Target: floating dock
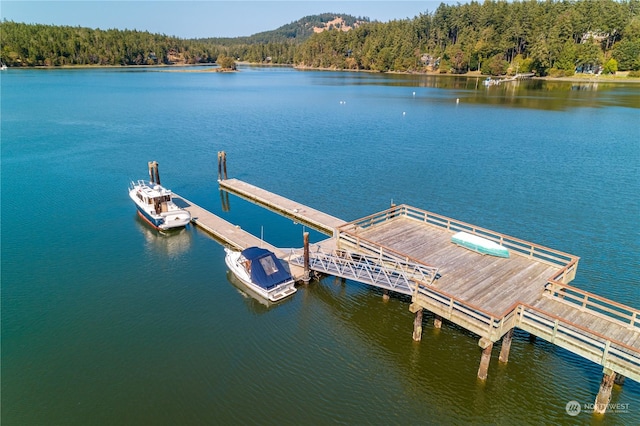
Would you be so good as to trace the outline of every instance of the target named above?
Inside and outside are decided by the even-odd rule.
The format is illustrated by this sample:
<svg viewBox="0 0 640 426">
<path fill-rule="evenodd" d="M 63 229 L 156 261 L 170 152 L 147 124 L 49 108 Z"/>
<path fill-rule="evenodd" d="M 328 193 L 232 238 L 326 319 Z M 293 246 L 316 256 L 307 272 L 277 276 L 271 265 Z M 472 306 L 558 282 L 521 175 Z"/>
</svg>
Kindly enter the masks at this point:
<svg viewBox="0 0 640 426">
<path fill-rule="evenodd" d="M 595 404 L 595 412 L 604 412 L 609 401 L 614 380 L 621 381 L 625 376 L 640 383 L 640 310 L 607 299 L 569 285 L 576 275 L 579 257 L 406 205 L 400 205 L 355 221 L 348 222 L 237 179 L 219 179 L 220 189 L 232 193 L 327 234 L 330 238 L 308 247 L 308 266 L 311 270 L 352 280 L 410 296 L 412 300 L 409 309 L 415 316 L 413 336 L 415 340 L 421 340 L 423 311 L 427 310 L 435 315 L 435 327 L 440 328 L 443 318 L 480 336 L 478 343 L 482 350 L 478 376 L 481 381 L 486 379 L 493 343 L 502 340 L 499 362 L 507 363 L 514 328 L 518 328 L 603 366 L 602 382 Z M 227 244 L 240 248 L 256 245 L 268 248 L 287 261 L 298 279 L 302 276 L 305 259 L 302 249 L 286 252 L 270 245 L 177 195 L 184 202 L 194 218 L 194 223 Z M 511 255 L 506 258 L 483 254 L 453 243 L 450 238 L 459 231 L 470 234 L 504 247 Z"/>
<path fill-rule="evenodd" d="M 273 193 L 237 179 L 227 179 L 218 181 L 221 189 L 241 197 L 247 200 L 267 208 L 273 211 L 293 219 L 322 233 L 332 236 L 336 228 L 337 228 L 347 223 L 340 219 L 323 212 Z"/>
</svg>

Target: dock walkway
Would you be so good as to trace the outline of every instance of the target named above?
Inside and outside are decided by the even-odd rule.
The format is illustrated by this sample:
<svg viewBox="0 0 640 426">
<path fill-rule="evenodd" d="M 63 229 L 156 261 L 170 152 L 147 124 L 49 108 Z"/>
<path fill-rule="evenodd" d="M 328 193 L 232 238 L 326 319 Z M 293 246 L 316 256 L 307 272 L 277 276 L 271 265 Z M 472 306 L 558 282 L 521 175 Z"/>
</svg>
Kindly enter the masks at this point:
<svg viewBox="0 0 640 426">
<path fill-rule="evenodd" d="M 179 195 L 174 193 L 172 198 L 176 204 L 190 212 L 192 219 L 192 223 L 201 228 L 224 244 L 239 250 L 255 246 L 264 248 L 273 252 L 278 258 L 285 258 L 290 255 L 289 251 L 273 246 L 250 233 L 210 212 L 196 204 Z M 290 263 L 290 272 L 297 281 L 301 280 L 303 275 L 303 268 Z"/>
<path fill-rule="evenodd" d="M 345 224 L 346 222 L 340 219 L 300 203 L 291 200 L 276 194 L 237 179 L 226 179 L 219 181 L 220 188 L 285 216 L 291 218 L 316 230 L 327 235 L 331 236 L 336 228 Z"/>
</svg>

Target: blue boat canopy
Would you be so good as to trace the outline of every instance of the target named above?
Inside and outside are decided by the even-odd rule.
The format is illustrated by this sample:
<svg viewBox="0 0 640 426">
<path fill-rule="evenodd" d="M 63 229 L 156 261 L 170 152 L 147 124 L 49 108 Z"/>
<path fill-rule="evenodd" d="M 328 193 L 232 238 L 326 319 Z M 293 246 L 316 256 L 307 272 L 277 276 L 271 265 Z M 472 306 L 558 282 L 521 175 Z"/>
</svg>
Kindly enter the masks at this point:
<svg viewBox="0 0 640 426">
<path fill-rule="evenodd" d="M 270 251 L 263 248 L 255 247 L 249 247 L 241 252 L 242 256 L 251 262 L 250 267 L 250 274 L 252 282 L 257 285 L 268 290 L 278 285 L 292 279 L 290 273 L 284 267 L 279 259 Z"/>
</svg>

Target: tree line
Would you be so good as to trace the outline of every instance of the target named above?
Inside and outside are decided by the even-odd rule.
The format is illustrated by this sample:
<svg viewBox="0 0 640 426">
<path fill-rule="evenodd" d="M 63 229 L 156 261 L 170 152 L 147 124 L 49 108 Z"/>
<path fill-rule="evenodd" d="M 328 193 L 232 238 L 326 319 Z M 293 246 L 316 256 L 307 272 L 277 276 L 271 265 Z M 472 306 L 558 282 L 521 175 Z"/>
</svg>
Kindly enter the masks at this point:
<svg viewBox="0 0 640 426">
<path fill-rule="evenodd" d="M 74 65 L 153 65 L 177 63 L 195 64 L 215 62 L 219 53 L 216 46 L 206 43 L 132 30 L 104 30 L 79 27 L 16 23 L 6 20 L 0 23 L 0 61 L 9 66 L 51 66 Z"/>
<path fill-rule="evenodd" d="M 487 0 L 483 3 L 472 1 L 466 4 L 448 5 L 443 3 L 432 13 L 424 13 L 412 19 L 398 20 L 386 23 L 368 23 L 348 32 L 329 31 L 313 35 L 296 50 L 293 61 L 300 66 L 361 70 L 394 71 L 415 71 L 436 70 L 443 72 L 461 73 L 478 70 L 485 74 L 501 74 L 534 71 L 540 75 L 571 75 L 576 71 L 614 72 L 618 70 L 640 70 L 640 0 L 624 0 L 500 1 Z"/>
<path fill-rule="evenodd" d="M 640 73 L 640 0 L 526 0 L 522 1 L 486 0 L 453 5 L 442 3 L 435 11 L 423 13 L 413 18 L 382 23 L 342 15 L 324 14 L 307 17 L 278 29 L 248 37 L 187 40 L 139 31 L 99 30 L 76 27 L 23 24 L 6 21 L 0 23 L 0 59 L 9 66 L 104 65 L 150 65 L 176 63 L 214 63 L 219 56 L 245 62 L 288 64 L 306 67 L 358 70 L 409 72 L 431 71 L 457 73 L 480 71 L 485 74 L 500 75 L 511 73 L 535 72 L 539 75 L 566 76 L 578 72 L 603 72 L 630 71 Z M 354 28 L 348 31 L 337 28 L 315 33 L 313 28 L 331 21 L 334 17 L 341 17 Z"/>
</svg>

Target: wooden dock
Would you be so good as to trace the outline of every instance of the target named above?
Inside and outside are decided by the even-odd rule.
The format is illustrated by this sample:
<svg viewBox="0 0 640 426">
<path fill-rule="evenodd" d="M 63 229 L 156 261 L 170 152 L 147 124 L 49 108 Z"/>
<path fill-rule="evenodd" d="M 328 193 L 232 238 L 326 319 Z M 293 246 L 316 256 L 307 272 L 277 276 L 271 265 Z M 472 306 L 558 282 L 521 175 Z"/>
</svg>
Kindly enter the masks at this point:
<svg viewBox="0 0 640 426">
<path fill-rule="evenodd" d="M 210 212 L 194 203 L 179 195 L 174 193 L 172 198 L 176 204 L 190 212 L 193 224 L 207 232 L 223 244 L 239 250 L 254 246 L 266 248 L 274 253 L 278 257 L 286 260 L 291 253 L 278 247 L 273 246 L 248 232 Z M 303 277 L 303 268 L 290 263 L 290 271 L 296 281 L 300 281 Z"/>
<path fill-rule="evenodd" d="M 609 375 L 616 373 L 640 381 L 640 311 L 568 285 L 576 275 L 579 259 L 575 256 L 409 206 L 403 204 L 345 225 L 337 230 L 337 247 L 352 248 L 361 252 L 386 253 L 437 268 L 438 278 L 431 282 L 417 281 L 410 308 L 417 316 L 414 338 L 420 340 L 422 309 L 435 313 L 437 323 L 444 318 L 479 335 L 479 345 L 486 352 L 479 370 L 479 378 L 485 378 L 493 343 L 503 338 L 500 360 L 507 361 L 513 328 L 517 327 L 597 363 L 603 366 Z M 451 243 L 452 234 L 460 231 L 471 233 L 495 242 L 509 249 L 510 258 L 503 258 L 483 255 Z"/>
<path fill-rule="evenodd" d="M 220 188 L 285 216 L 327 235 L 333 235 L 334 230 L 340 226 L 344 225 L 346 222 L 340 219 L 320 211 L 255 186 L 237 179 L 226 179 L 219 181 Z"/>
<path fill-rule="evenodd" d="M 310 269 L 359 281 L 385 289 L 411 295 L 410 311 L 415 314 L 414 339 L 421 340 L 423 310 L 435 313 L 435 326 L 439 327 L 444 318 L 478 335 L 482 352 L 478 376 L 482 380 L 486 379 L 493 344 L 502 338 L 500 361 L 507 362 L 514 328 L 519 328 L 603 366 L 604 371 L 601 388 L 596 399 L 596 410 L 605 411 L 614 378 L 624 376 L 640 382 L 640 311 L 568 285 L 576 275 L 579 257 L 406 205 L 397 206 L 355 221 L 347 222 L 302 204 L 236 179 L 223 179 L 218 182 L 222 189 L 332 236 L 310 247 Z M 240 248 L 256 245 L 265 246 L 290 263 L 292 270 L 302 271 L 302 250 L 293 255 L 268 244 L 182 198 L 192 215 L 194 223 L 227 244 Z M 460 230 L 497 243 L 509 250 L 509 258 L 495 257 L 478 253 L 452 243 L 451 236 Z"/>
</svg>

